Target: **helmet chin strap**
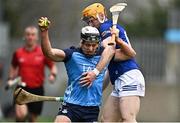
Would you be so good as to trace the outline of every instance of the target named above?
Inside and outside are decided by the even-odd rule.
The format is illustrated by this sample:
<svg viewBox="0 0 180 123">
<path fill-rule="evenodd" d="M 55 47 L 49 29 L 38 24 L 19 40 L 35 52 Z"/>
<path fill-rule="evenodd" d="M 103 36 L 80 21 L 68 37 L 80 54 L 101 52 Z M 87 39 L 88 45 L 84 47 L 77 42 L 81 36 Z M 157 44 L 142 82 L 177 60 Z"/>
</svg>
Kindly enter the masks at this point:
<svg viewBox="0 0 180 123">
<path fill-rule="evenodd" d="M 103 18 L 99 16 L 101 15 L 97 14 L 96 16 L 98 20 L 100 23 L 104 23 L 106 19 L 106 18 L 103 14 Z"/>
</svg>

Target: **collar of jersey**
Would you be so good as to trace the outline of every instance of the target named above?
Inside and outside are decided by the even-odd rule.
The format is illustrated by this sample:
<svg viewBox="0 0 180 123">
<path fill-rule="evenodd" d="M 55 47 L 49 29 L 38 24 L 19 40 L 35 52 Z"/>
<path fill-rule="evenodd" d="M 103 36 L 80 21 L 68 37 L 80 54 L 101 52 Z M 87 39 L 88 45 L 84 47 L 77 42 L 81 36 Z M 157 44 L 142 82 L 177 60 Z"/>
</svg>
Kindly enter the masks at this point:
<svg viewBox="0 0 180 123">
<path fill-rule="evenodd" d="M 34 49 L 30 51 L 26 49 L 25 45 L 24 47 L 24 51 L 29 52 L 33 52 L 37 51 L 38 47 L 38 45 L 36 45 Z"/>
<path fill-rule="evenodd" d="M 97 55 L 97 53 L 99 50 L 99 48 L 97 49 L 94 55 L 87 56 L 89 55 L 84 54 L 81 48 L 79 48 L 80 53 L 82 54 L 87 58 L 91 58 Z"/>
</svg>

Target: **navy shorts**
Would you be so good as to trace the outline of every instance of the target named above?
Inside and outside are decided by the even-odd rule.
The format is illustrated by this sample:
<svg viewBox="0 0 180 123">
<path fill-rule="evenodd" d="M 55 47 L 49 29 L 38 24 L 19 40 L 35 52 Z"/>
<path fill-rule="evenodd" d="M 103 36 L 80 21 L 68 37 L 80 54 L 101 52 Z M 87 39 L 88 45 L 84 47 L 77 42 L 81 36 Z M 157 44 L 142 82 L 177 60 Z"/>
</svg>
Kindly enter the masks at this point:
<svg viewBox="0 0 180 123">
<path fill-rule="evenodd" d="M 63 103 L 61 109 L 60 107 L 58 115 L 63 115 L 68 117 L 71 121 L 72 122 L 94 122 L 98 120 L 99 111 L 99 107 L 97 106 L 83 106 L 67 103 Z"/>
</svg>

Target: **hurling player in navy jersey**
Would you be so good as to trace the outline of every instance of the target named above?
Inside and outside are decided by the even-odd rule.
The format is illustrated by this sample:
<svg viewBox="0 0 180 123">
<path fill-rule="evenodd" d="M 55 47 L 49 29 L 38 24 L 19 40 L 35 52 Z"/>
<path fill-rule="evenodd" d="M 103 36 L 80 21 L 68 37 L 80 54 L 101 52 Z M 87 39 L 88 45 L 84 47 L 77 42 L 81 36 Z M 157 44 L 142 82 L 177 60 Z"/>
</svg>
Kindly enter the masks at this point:
<svg viewBox="0 0 180 123">
<path fill-rule="evenodd" d="M 113 84 L 113 88 L 112 92 L 107 101 L 105 105 L 102 117 L 102 121 L 109 122 L 107 121 L 114 122 L 121 120 L 123 122 L 136 122 L 136 117 L 139 111 L 140 105 L 140 97 L 143 97 L 145 93 L 145 85 L 144 78 L 134 58 L 135 54 L 136 55 L 135 51 L 133 52 L 124 52 L 124 41 L 132 50 L 132 47 L 127 36 L 126 32 L 122 26 L 118 25 L 117 24 L 116 34 L 116 38 L 115 40 L 116 44 L 111 42 L 111 27 L 113 26 L 112 21 L 107 19 L 105 7 L 101 4 L 99 3 L 95 3 L 91 5 L 90 5 L 83 10 L 82 13 L 82 19 L 89 25 L 98 28 L 101 38 L 101 43 L 105 48 L 105 49 L 102 54 L 102 56 L 99 63 L 97 64 L 96 69 L 99 72 L 109 63 L 108 69 L 111 82 Z M 114 61 L 113 59 L 114 53 L 110 50 L 108 49 L 112 49 L 113 45 L 113 43 L 116 48 L 116 49 L 120 49 L 125 54 L 130 57 L 120 61 Z M 86 85 L 91 85 L 96 77 L 96 73 L 93 71 L 91 71 L 84 73 L 85 77 L 81 79 L 84 82 L 88 84 Z"/>
</svg>

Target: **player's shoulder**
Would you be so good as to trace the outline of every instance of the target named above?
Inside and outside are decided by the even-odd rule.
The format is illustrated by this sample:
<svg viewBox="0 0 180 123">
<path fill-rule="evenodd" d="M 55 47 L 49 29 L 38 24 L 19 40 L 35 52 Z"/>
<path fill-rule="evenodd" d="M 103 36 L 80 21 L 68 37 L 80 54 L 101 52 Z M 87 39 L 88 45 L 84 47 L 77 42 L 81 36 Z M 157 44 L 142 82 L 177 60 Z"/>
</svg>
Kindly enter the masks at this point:
<svg viewBox="0 0 180 123">
<path fill-rule="evenodd" d="M 73 46 L 70 47 L 65 49 L 63 49 L 63 50 L 65 54 L 65 57 L 64 62 L 66 62 L 70 60 L 72 56 L 75 52 L 80 52 L 80 48 Z"/>
<path fill-rule="evenodd" d="M 36 45 L 35 50 L 38 52 L 42 52 L 42 49 L 40 45 Z"/>
<path fill-rule="evenodd" d="M 104 50 L 104 47 L 102 46 L 100 46 L 97 51 L 96 54 L 96 56 L 101 56 Z"/>
<path fill-rule="evenodd" d="M 106 30 L 109 30 L 110 27 L 112 27 L 112 20 L 106 20 L 105 22 L 101 24 L 99 29 L 101 33 L 102 32 Z"/>
<path fill-rule="evenodd" d="M 113 20 L 106 20 L 105 22 L 101 24 L 99 30 L 101 35 L 103 39 L 108 38 L 106 37 L 111 36 L 110 28 L 113 26 L 112 21 Z M 120 33 L 124 33 L 125 31 L 124 27 L 119 24 L 117 24 L 117 28 L 119 29 Z"/>
<path fill-rule="evenodd" d="M 109 28 L 113 26 L 112 20 L 109 20 L 105 21 L 105 22 L 101 24 L 100 29 L 101 30 L 109 29 Z M 121 30 L 125 30 L 125 29 L 122 25 L 118 24 L 117 23 L 117 28 Z"/>
<path fill-rule="evenodd" d="M 64 51 L 70 52 L 74 53 L 72 52 L 80 52 L 80 48 L 79 47 L 71 46 L 68 48 L 64 49 Z"/>
<path fill-rule="evenodd" d="M 17 48 L 14 52 L 15 54 L 19 53 L 23 53 L 24 51 L 24 47 L 21 47 Z"/>
<path fill-rule="evenodd" d="M 112 21 L 110 20 L 106 20 L 105 22 L 100 25 L 99 30 L 102 40 L 103 40 L 108 37 L 111 36 L 110 27 L 112 27 Z"/>
<path fill-rule="evenodd" d="M 75 51 L 79 50 L 79 47 L 71 46 L 68 48 Z"/>
<path fill-rule="evenodd" d="M 39 45 L 36 46 L 36 51 L 35 49 L 36 53 L 41 54 L 43 54 L 42 47 Z"/>
</svg>

